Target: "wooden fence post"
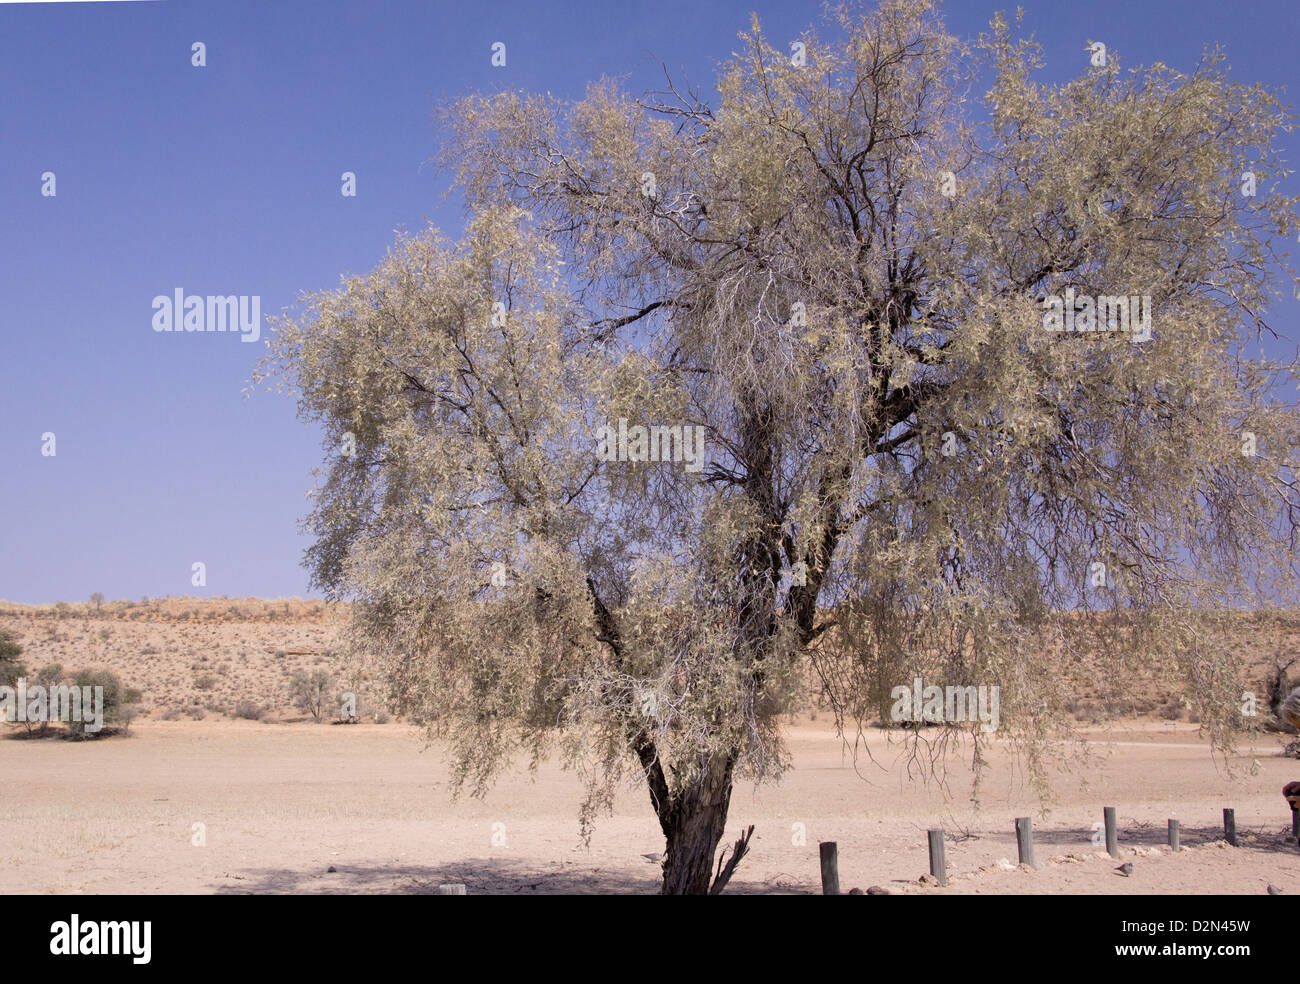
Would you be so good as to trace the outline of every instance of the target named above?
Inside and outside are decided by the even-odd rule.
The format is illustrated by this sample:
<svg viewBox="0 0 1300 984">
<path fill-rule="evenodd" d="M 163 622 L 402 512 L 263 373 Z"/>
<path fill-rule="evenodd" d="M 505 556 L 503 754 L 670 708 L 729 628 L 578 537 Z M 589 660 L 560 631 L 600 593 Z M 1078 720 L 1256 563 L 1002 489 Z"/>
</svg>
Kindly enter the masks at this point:
<svg viewBox="0 0 1300 984">
<path fill-rule="evenodd" d="M 819 844 L 821 873 L 823 895 L 840 895 L 837 862 L 837 842 L 822 842 Z"/>
<path fill-rule="evenodd" d="M 1036 868 L 1032 835 L 1032 827 L 1031 818 L 1027 817 L 1015 819 L 1015 825 L 1017 841 L 1019 862 Z"/>
<path fill-rule="evenodd" d="M 1119 858 L 1117 842 L 1116 819 L 1116 807 L 1104 807 L 1104 820 L 1106 849 L 1113 858 Z"/>
<path fill-rule="evenodd" d="M 1224 832 L 1226 841 L 1232 846 L 1237 847 L 1237 840 L 1235 824 L 1235 811 L 1231 808 L 1224 808 L 1223 813 Z"/>
<path fill-rule="evenodd" d="M 1168 843 L 1172 851 L 1176 852 L 1180 850 L 1180 821 L 1176 819 L 1168 819 Z"/>
<path fill-rule="evenodd" d="M 945 857 L 944 832 L 942 828 L 928 829 L 928 837 L 930 872 L 939 882 L 942 887 L 947 885 L 946 861 Z"/>
</svg>

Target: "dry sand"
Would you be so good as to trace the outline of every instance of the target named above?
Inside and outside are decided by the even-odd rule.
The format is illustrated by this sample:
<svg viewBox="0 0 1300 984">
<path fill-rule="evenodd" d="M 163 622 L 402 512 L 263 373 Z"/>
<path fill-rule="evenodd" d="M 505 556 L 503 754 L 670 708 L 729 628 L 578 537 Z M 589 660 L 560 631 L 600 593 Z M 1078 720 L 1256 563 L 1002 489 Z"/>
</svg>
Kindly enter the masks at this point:
<svg viewBox="0 0 1300 984">
<path fill-rule="evenodd" d="M 471 893 L 655 892 L 658 866 L 640 856 L 664 850 L 643 790 L 629 787 L 583 847 L 576 818 L 581 786 L 575 775 L 547 762 L 533 778 L 523 769 L 503 779 L 484 800 L 450 800 L 447 766 L 435 748 L 424 752 L 416 731 L 402 724 L 341 726 L 214 720 L 138 721 L 129 736 L 88 742 L 0 740 L 6 804 L 0 826 L 0 893 L 419 893 L 445 882 L 464 882 Z M 873 731 L 868 740 L 877 764 L 859 763 L 860 776 L 825 721 L 799 723 L 789 734 L 795 767 L 778 786 L 736 788 L 727 835 L 750 823 L 757 825 L 751 852 L 732 883 L 736 893 L 807 893 L 819 891 L 818 841 L 838 841 L 842 889 L 877 885 L 908 893 L 1262 894 L 1268 882 L 1300 896 L 1300 852 L 1287 838 L 1291 821 L 1279 789 L 1300 774 L 1300 762 L 1280 757 L 1280 739 L 1266 737 L 1231 761 L 1232 777 L 1199 740 L 1195 725 L 1139 723 L 1111 734 L 1115 745 L 1091 745 L 1092 763 L 1054 776 L 1055 803 L 1045 817 L 1006 749 L 993 747 L 978 810 L 972 805 L 965 756 L 953 755 L 947 791 L 908 777 L 898 742 Z M 1136 865 L 1125 879 L 1092 838 L 1104 804 L 1117 806 L 1122 856 Z M 938 889 L 917 883 L 927 870 L 926 827 L 946 828 L 950 886 Z M 1033 815 L 1039 870 L 1016 869 L 1013 818 Z M 1185 850 L 1174 856 L 1163 846 L 1167 817 L 1180 819 Z M 1224 806 L 1235 807 L 1240 847 L 1221 845 Z M 194 846 L 196 824 L 203 824 L 206 846 Z"/>
</svg>

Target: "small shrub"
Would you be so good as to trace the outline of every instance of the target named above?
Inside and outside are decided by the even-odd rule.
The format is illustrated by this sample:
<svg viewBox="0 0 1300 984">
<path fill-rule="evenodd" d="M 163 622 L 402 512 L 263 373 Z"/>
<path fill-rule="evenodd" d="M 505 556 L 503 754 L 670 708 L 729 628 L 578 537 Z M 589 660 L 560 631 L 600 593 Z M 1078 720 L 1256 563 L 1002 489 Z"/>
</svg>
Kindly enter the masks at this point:
<svg viewBox="0 0 1300 984">
<path fill-rule="evenodd" d="M 127 688 L 124 692 L 121 706 L 118 715 L 118 721 L 122 724 L 124 732 L 128 732 L 132 721 L 141 711 L 143 694 L 142 690 L 134 688 Z"/>
<path fill-rule="evenodd" d="M 196 689 L 207 691 L 214 689 L 217 685 L 218 679 L 213 673 L 205 673 L 196 678 L 195 685 Z"/>
<path fill-rule="evenodd" d="M 1183 715 L 1184 709 L 1182 702 L 1174 698 L 1159 708 L 1160 717 L 1165 720 L 1175 721 L 1181 719 Z"/>
<path fill-rule="evenodd" d="M 248 720 L 260 720 L 266 711 L 253 701 L 245 700 L 241 700 L 235 706 L 235 717 Z"/>
</svg>

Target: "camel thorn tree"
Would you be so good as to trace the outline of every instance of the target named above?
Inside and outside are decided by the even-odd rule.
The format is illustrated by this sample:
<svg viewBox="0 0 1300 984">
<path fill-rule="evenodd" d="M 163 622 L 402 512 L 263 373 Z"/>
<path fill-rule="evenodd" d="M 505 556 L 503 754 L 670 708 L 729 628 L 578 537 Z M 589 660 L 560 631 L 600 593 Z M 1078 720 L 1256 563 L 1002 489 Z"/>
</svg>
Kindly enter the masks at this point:
<svg viewBox="0 0 1300 984">
<path fill-rule="evenodd" d="M 1080 673 L 1114 688 L 1144 660 L 1175 669 L 1218 748 L 1228 746 L 1240 691 L 1233 647 L 1202 629 L 1210 612 L 1286 590 L 1295 571 L 1297 417 L 1293 368 L 1262 355 L 1275 283 L 1293 276 L 1272 245 L 1300 230 L 1275 143 L 1293 122 L 1271 92 L 1229 81 L 1214 51 L 1189 75 L 1161 66 L 1122 72 L 1113 50 L 1055 86 L 1038 80 L 1038 49 L 999 17 L 979 39 L 959 41 L 925 0 L 888 0 L 877 9 L 833 5 L 823 34 L 803 34 L 796 58 L 753 25 L 707 101 L 677 85 L 637 98 L 602 80 L 576 103 L 514 93 L 467 98 L 446 109 L 443 161 L 467 211 L 463 236 L 448 242 L 432 230 L 401 236 L 380 265 L 278 319 L 258 378 L 277 378 L 326 434 L 329 469 L 312 508 L 307 562 L 317 585 L 354 603 L 348 644 L 380 670 L 395 705 L 448 745 L 458 784 L 480 792 L 515 754 L 561 754 L 585 780 L 584 832 L 625 780 L 643 782 L 666 840 L 663 893 L 721 892 L 750 843 L 747 834 L 715 865 L 735 782 L 773 778 L 787 766 L 780 723 L 810 691 L 828 699 L 846 743 L 889 709 L 891 690 L 914 682 L 1000 688 L 998 739 L 1012 742 L 1039 782 Z M 960 733 L 976 747 L 989 740 L 976 723 Z"/>
</svg>

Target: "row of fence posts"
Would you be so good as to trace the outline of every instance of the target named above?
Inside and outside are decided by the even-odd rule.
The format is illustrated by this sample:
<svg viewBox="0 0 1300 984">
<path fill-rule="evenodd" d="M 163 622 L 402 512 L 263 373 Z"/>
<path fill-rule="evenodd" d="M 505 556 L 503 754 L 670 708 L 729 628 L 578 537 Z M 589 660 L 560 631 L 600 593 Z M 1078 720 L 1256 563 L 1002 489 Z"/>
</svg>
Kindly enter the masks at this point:
<svg viewBox="0 0 1300 984">
<path fill-rule="evenodd" d="M 837 842 L 820 842 L 820 857 L 823 895 L 840 895 Z M 945 836 L 942 827 L 927 830 L 930 873 L 942 887 L 948 885 L 945 851 Z M 1036 869 L 1031 817 L 1015 818 L 1015 829 L 1019 862 Z M 1106 850 L 1114 859 L 1119 857 L 1115 806 L 1103 807 L 1103 817 Z M 1234 809 L 1226 807 L 1223 811 L 1224 840 L 1233 847 L 1238 846 Z M 1175 851 L 1180 850 L 1180 822 L 1175 819 L 1168 819 L 1168 846 Z M 1292 809 L 1292 837 L 1300 841 L 1300 810 Z"/>
<path fill-rule="evenodd" d="M 837 842 L 821 842 L 819 846 L 823 895 L 840 895 Z M 930 873 L 942 887 L 948 884 L 946 864 L 944 832 L 941 827 L 927 830 Z M 1036 869 L 1031 817 L 1015 818 L 1015 830 L 1019 863 Z M 1112 857 L 1118 858 L 1116 807 L 1103 807 L 1106 850 Z M 1233 847 L 1237 846 L 1234 808 L 1224 808 L 1223 813 L 1225 840 Z M 1168 846 L 1175 851 L 1180 850 L 1180 822 L 1175 819 L 1168 819 Z M 466 887 L 462 884 L 442 884 L 437 887 L 437 895 L 465 895 Z M 1292 838 L 1300 842 L 1300 810 L 1292 809 Z"/>
</svg>

